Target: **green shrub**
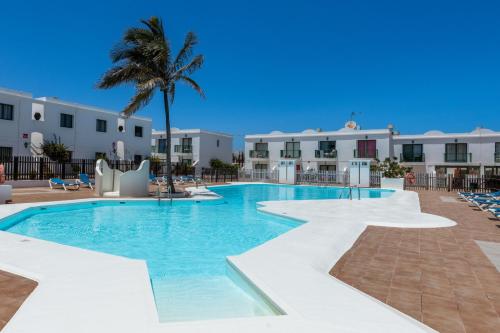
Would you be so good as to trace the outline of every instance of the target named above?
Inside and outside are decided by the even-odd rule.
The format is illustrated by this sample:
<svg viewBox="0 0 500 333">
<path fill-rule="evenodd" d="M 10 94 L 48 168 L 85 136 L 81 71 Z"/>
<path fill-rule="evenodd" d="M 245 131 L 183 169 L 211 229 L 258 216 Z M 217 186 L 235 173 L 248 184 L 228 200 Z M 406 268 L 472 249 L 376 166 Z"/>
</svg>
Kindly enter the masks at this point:
<svg viewBox="0 0 500 333">
<path fill-rule="evenodd" d="M 411 168 L 402 166 L 398 162 L 396 158 L 393 159 L 387 158 L 383 162 L 379 162 L 373 166 L 372 170 L 374 171 L 381 172 L 383 177 L 390 178 L 400 178 L 405 176 L 405 174 L 411 171 Z"/>
<path fill-rule="evenodd" d="M 49 141 L 45 141 L 39 148 L 43 155 L 47 156 L 50 160 L 59 162 L 60 163 L 68 161 L 70 155 L 69 148 L 62 143 L 60 137 L 58 138 L 55 134 L 54 139 Z"/>
<path fill-rule="evenodd" d="M 234 164 L 226 163 L 218 159 L 211 159 L 209 163 L 210 163 L 210 167 L 214 170 L 218 170 L 220 171 L 224 170 L 226 172 L 235 172 L 238 170 L 238 166 Z"/>
</svg>

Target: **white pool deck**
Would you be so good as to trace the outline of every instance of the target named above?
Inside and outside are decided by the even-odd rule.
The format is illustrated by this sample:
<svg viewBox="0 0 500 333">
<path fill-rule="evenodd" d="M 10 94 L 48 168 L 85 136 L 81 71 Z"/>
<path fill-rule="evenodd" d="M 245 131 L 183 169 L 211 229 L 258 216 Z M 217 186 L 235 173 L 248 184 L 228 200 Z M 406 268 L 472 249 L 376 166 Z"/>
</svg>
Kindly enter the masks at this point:
<svg viewBox="0 0 500 333">
<path fill-rule="evenodd" d="M 382 199 L 284 201 L 264 202 L 259 209 L 264 212 L 302 220 L 307 223 L 241 255 L 228 258 L 248 279 L 287 314 L 282 316 L 258 317 L 171 323 L 159 323 L 145 262 L 86 250 L 0 231 L 0 269 L 36 280 L 39 284 L 4 329 L 4 333 L 21 332 L 31 333 L 104 332 L 136 333 L 141 332 L 218 332 L 319 332 L 435 332 L 432 329 L 329 275 L 329 271 L 365 229 L 369 225 L 414 228 L 454 226 L 454 222 L 443 217 L 421 213 L 417 193 L 397 190 L 391 197 Z M 4 205 L 0 207 L 0 218 L 34 206 L 63 203 L 62 202 Z M 94 199 L 65 201 L 67 203 L 100 200 Z"/>
</svg>

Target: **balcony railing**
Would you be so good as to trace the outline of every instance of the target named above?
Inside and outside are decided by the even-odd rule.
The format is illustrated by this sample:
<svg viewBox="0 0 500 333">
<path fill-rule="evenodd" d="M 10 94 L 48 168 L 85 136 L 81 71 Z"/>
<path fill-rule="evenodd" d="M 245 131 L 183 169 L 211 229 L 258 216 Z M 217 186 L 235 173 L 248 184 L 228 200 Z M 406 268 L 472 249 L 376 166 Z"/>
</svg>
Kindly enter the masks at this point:
<svg viewBox="0 0 500 333">
<path fill-rule="evenodd" d="M 359 151 L 356 149 L 354 149 L 354 155 L 353 153 L 354 158 L 365 158 L 378 159 L 379 154 L 378 153 L 378 149 L 375 150 L 375 154 L 369 152 Z"/>
<path fill-rule="evenodd" d="M 281 150 L 280 153 L 280 157 L 283 158 L 300 158 L 301 156 L 301 150 Z"/>
<path fill-rule="evenodd" d="M 192 146 L 190 145 L 175 145 L 174 148 L 174 152 L 177 153 L 186 153 L 188 154 L 192 153 Z"/>
<path fill-rule="evenodd" d="M 444 161 L 447 162 L 456 162 L 463 163 L 472 162 L 472 153 L 445 153 L 444 156 Z"/>
<path fill-rule="evenodd" d="M 425 154 L 417 155 L 408 155 L 400 154 L 400 162 L 425 162 Z"/>
<path fill-rule="evenodd" d="M 269 151 L 267 150 L 250 150 L 249 154 L 250 158 L 269 158 Z"/>
<path fill-rule="evenodd" d="M 495 162 L 496 163 L 500 163 L 500 152 L 496 153 L 495 154 L 494 158 Z"/>
<path fill-rule="evenodd" d="M 315 158 L 336 159 L 334 158 L 337 158 L 337 152 L 336 150 L 330 151 L 319 150 L 315 150 Z"/>
</svg>

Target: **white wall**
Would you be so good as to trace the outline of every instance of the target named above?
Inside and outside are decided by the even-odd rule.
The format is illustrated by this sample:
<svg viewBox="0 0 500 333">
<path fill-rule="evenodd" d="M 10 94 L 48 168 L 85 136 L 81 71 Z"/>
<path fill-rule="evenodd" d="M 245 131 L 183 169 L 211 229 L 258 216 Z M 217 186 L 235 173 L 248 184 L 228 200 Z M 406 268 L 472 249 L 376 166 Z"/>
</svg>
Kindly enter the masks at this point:
<svg viewBox="0 0 500 333">
<path fill-rule="evenodd" d="M 96 109 L 96 108 L 78 105 L 62 101 L 50 99 L 41 100 L 32 98 L 28 95 L 23 95 L 0 90 L 0 103 L 14 105 L 14 121 L 0 120 L 0 146 L 13 147 L 13 155 L 31 155 L 31 133 L 36 132 L 42 133 L 44 140 L 53 140 L 55 134 L 73 153 L 73 158 L 94 158 L 96 152 L 104 152 L 109 156 L 112 150 L 112 142 L 120 140 L 125 143 L 125 159 L 133 159 L 134 155 L 139 155 L 146 157 L 150 155 L 151 127 L 151 120 L 143 118 L 133 117 L 123 120 L 125 124 L 125 132 L 118 132 L 118 113 Z M 60 113 L 73 114 L 73 128 L 66 128 L 60 127 Z M 96 119 L 102 119 L 107 121 L 107 133 L 96 132 Z M 37 110 L 43 109 L 43 120 L 36 121 L 32 117 L 33 102 L 38 105 Z M 134 137 L 134 125 L 143 126 L 143 137 Z M 28 148 L 24 147 L 24 142 L 28 143 Z M 23 138 L 23 134 L 27 134 L 28 138 Z"/>
<path fill-rule="evenodd" d="M 348 161 L 354 157 L 354 150 L 357 149 L 357 140 L 376 140 L 377 149 L 380 161 L 391 156 L 390 137 L 389 132 L 382 131 L 375 133 L 359 131 L 353 131 L 347 135 L 343 133 L 328 132 L 322 133 L 320 132 L 316 135 L 303 135 L 301 132 L 294 135 L 285 134 L 284 136 L 274 135 L 265 135 L 245 138 L 245 169 L 252 169 L 254 164 L 268 164 L 270 169 L 276 166 L 280 156 L 280 151 L 285 149 L 285 143 L 293 141 L 300 142 L 301 158 L 296 159 L 298 160 L 302 170 L 307 170 L 308 166 L 312 169 L 318 170 L 320 165 L 336 165 L 337 170 L 341 171 L 348 166 Z M 319 149 L 319 141 L 336 141 L 337 158 L 315 158 L 315 151 Z M 260 142 L 268 143 L 269 159 L 262 159 L 250 158 L 250 150 L 254 150 L 255 143 Z"/>
<path fill-rule="evenodd" d="M 233 138 L 228 136 L 208 133 L 201 133 L 199 139 L 199 167 L 209 167 L 209 163 L 211 159 L 218 159 L 226 163 L 232 163 Z M 219 141 L 219 146 L 217 146 L 217 141 Z"/>
<path fill-rule="evenodd" d="M 198 129 L 181 130 L 177 129 L 172 129 L 172 144 L 171 148 L 172 158 L 172 162 L 179 162 L 183 159 L 191 159 L 193 163 L 197 161 L 196 169 L 198 172 L 202 168 L 209 167 L 209 163 L 211 159 L 219 159 L 226 163 L 232 163 L 233 144 L 233 140 L 232 136 L 225 134 L 206 131 Z M 192 153 L 183 153 L 175 152 L 174 147 L 176 145 L 180 145 L 183 138 L 192 138 Z M 165 138 L 165 131 L 156 131 L 152 133 L 154 150 L 157 151 L 158 144 L 158 140 Z M 166 158 L 165 154 L 155 153 L 155 155 L 162 159 Z M 219 140 L 219 146 L 217 146 L 217 140 Z"/>
<path fill-rule="evenodd" d="M 10 94 L 0 91 L 0 103 L 8 104 L 14 106 L 13 117 L 13 121 L 0 119 L 0 146 L 5 147 L 13 147 L 13 155 L 27 155 L 29 152 L 29 148 L 25 149 L 23 145 L 23 141 L 29 142 L 29 139 L 23 140 L 20 128 L 21 120 L 21 116 L 29 111 L 31 116 L 31 109 L 30 96 Z"/>
<path fill-rule="evenodd" d="M 425 162 L 421 163 L 412 163 L 408 162 L 407 164 L 416 167 L 422 164 L 427 172 L 434 172 L 436 166 L 478 166 L 482 167 L 487 166 L 500 166 L 500 163 L 495 163 L 495 143 L 500 141 L 500 133 L 489 131 L 483 135 L 479 136 L 473 132 L 469 133 L 460 133 L 455 135 L 443 134 L 442 137 L 437 136 L 431 137 L 425 137 L 426 135 L 411 137 L 394 137 L 394 149 L 395 155 L 399 158 L 402 152 L 402 148 L 403 144 L 422 144 L 425 157 Z M 468 153 L 472 153 L 472 160 L 466 163 L 452 162 L 445 162 L 445 148 L 447 143 L 467 143 L 468 149 Z"/>
</svg>

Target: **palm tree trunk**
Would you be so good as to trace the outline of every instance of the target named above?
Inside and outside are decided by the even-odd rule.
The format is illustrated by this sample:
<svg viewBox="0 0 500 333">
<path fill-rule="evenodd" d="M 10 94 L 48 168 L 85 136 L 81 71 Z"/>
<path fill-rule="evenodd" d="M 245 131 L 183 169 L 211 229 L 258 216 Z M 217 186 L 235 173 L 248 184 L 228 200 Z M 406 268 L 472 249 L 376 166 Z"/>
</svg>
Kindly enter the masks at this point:
<svg viewBox="0 0 500 333">
<path fill-rule="evenodd" d="M 171 151 L 171 136 L 170 117 L 169 104 L 168 95 L 167 91 L 163 91 L 164 97 L 165 120 L 166 122 L 166 156 L 167 178 L 167 183 L 173 193 L 175 192 L 175 188 L 173 182 L 172 174 Z"/>
</svg>

